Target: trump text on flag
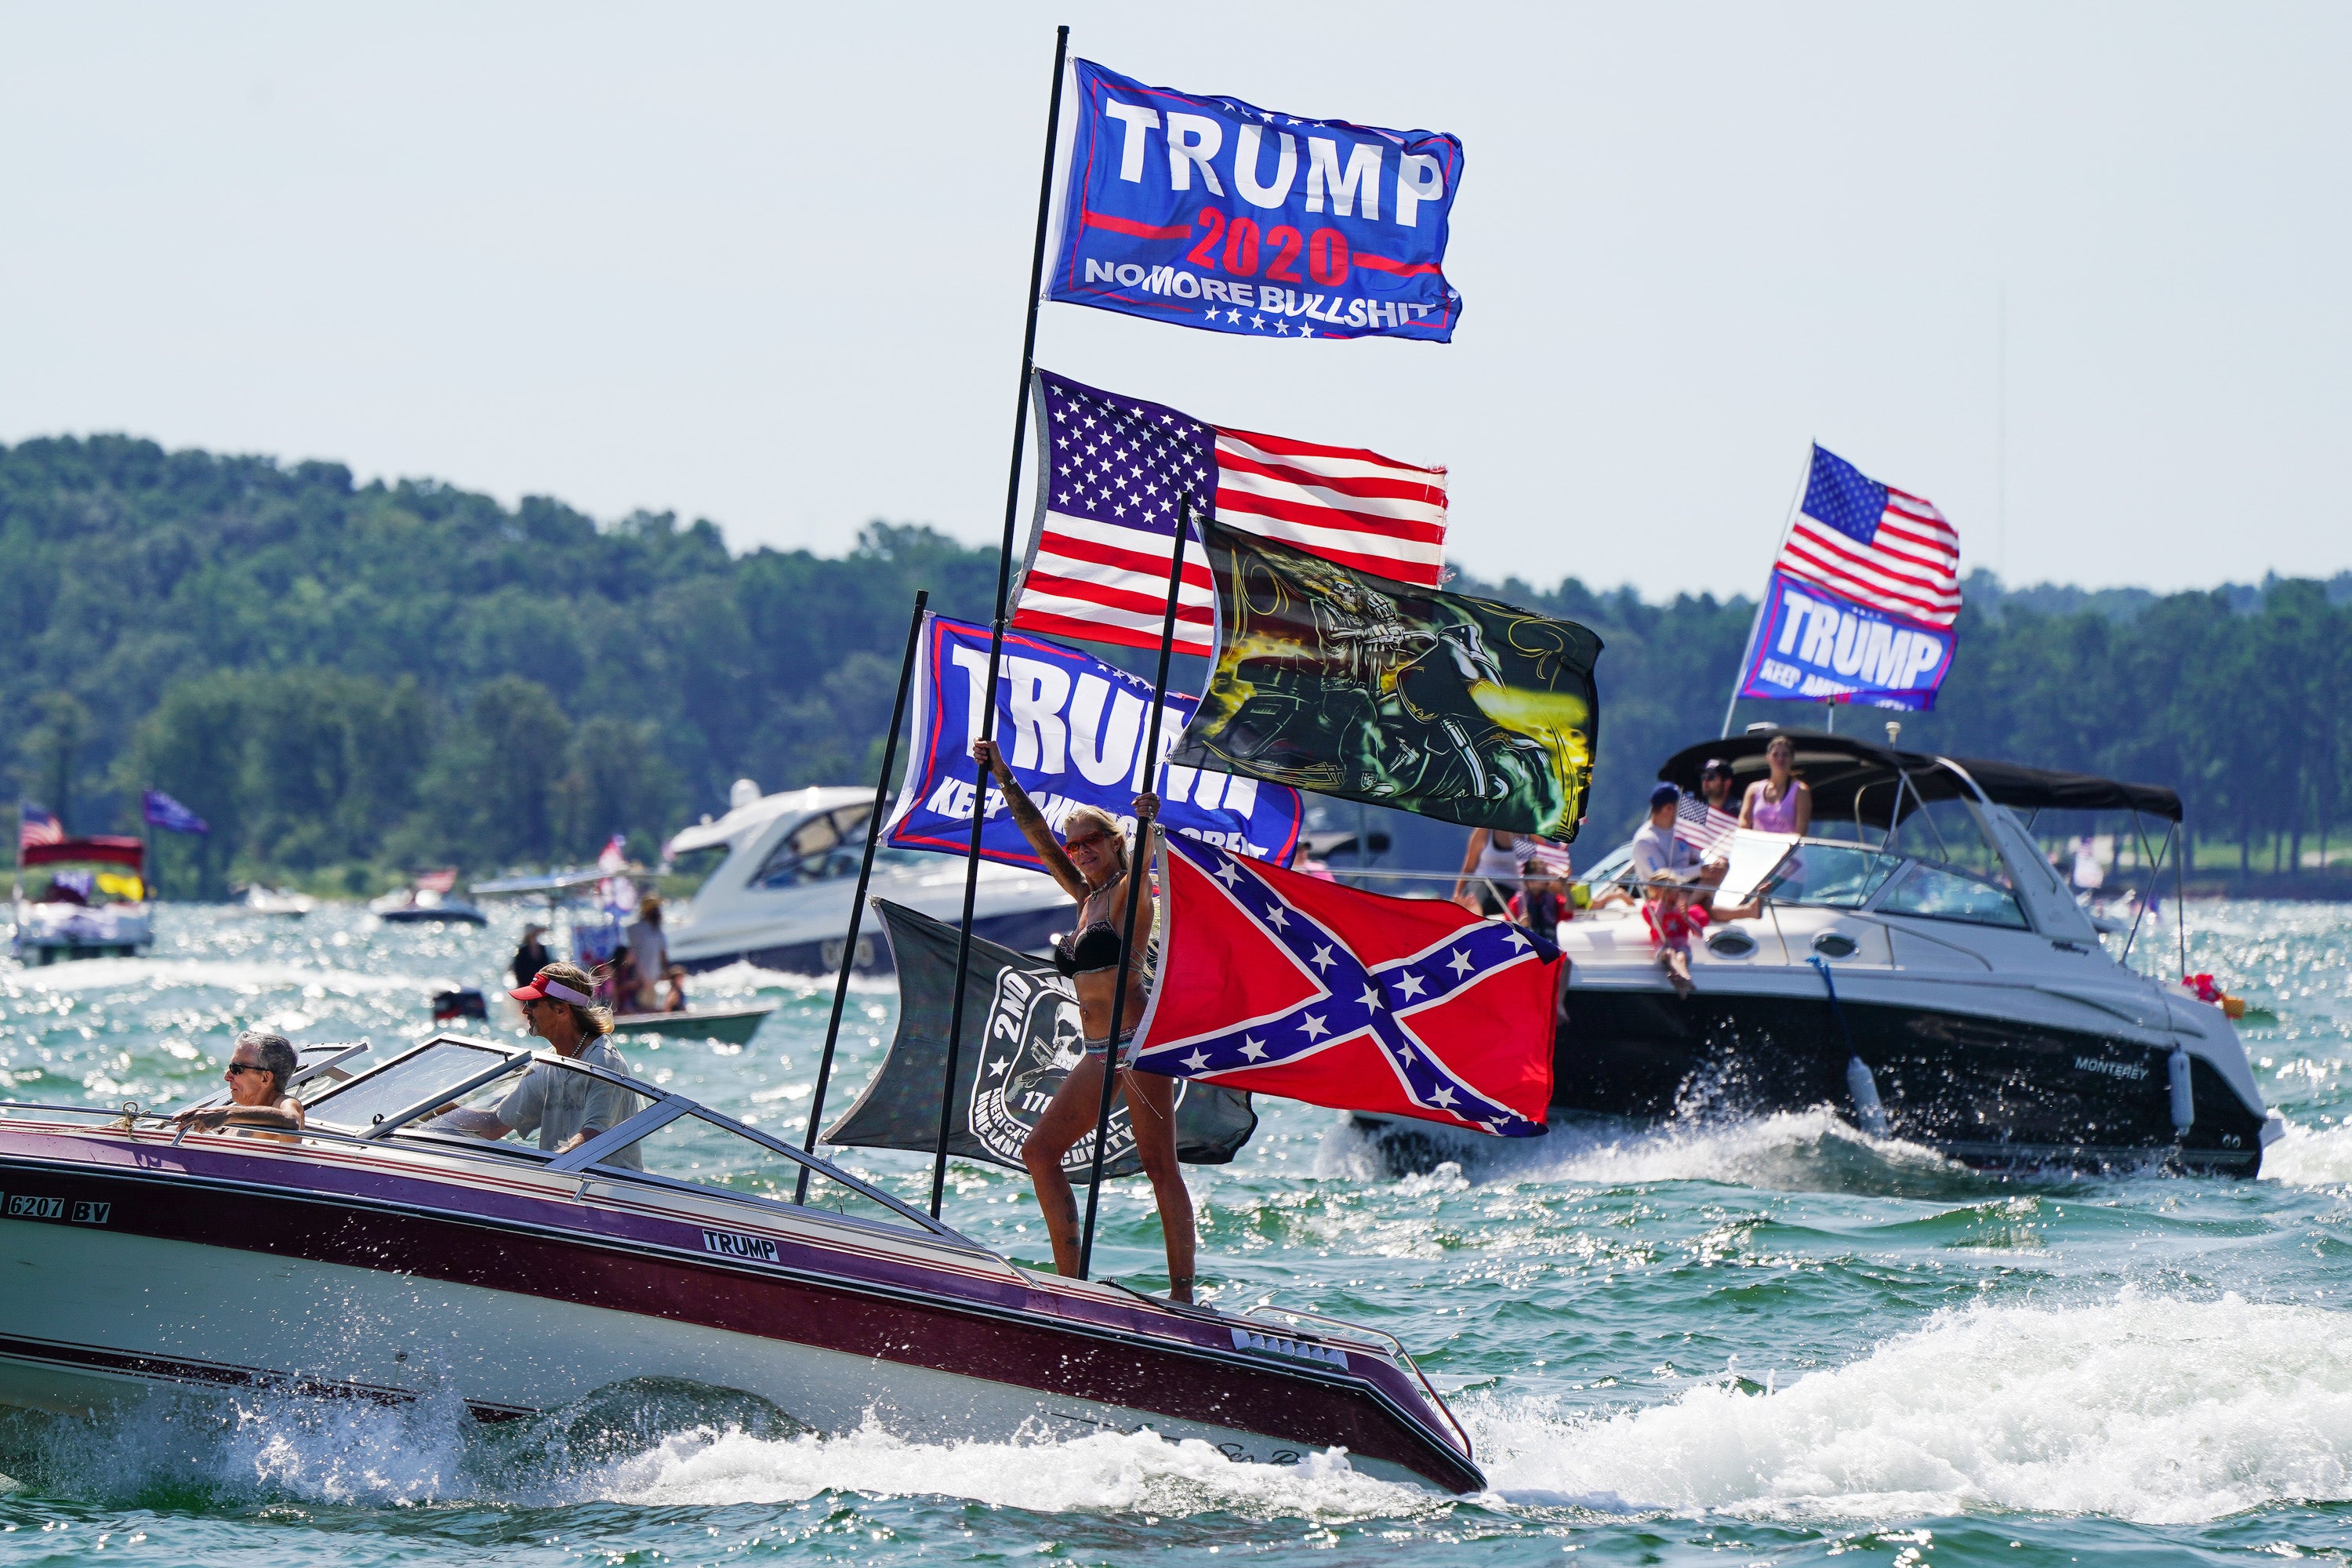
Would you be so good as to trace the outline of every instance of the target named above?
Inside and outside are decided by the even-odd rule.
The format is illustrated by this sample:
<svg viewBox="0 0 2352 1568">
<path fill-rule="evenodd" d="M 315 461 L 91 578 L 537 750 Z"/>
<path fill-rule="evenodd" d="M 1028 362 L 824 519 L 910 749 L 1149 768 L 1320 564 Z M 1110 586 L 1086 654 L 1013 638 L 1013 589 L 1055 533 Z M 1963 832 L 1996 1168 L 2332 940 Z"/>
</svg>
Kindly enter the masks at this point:
<svg viewBox="0 0 2352 1568">
<path fill-rule="evenodd" d="M 1461 141 L 1444 132 L 1398 131 L 1264 110 L 1241 100 L 1152 88 L 1084 60 L 1076 62 L 1077 125 L 1061 215 L 1061 239 L 1046 298 L 1230 333 L 1284 338 L 1390 336 L 1450 341 L 1462 304 L 1442 272 L 1450 214 L 1464 163 Z"/>
<path fill-rule="evenodd" d="M 991 735 L 1003 749 L 1006 762 L 1055 832 L 1079 805 L 1095 805 L 1133 832 L 1133 797 L 1147 787 L 1144 747 L 1150 685 L 1133 674 L 1044 639 L 1009 634 L 1004 639 Z M 919 658 L 910 766 L 887 838 L 893 847 L 966 854 L 974 807 L 983 815 L 982 857 L 1034 869 L 1041 863 L 994 787 L 976 793 L 968 756 L 985 722 L 988 627 L 930 616 Z M 1252 858 L 1287 862 L 1297 844 L 1302 805 L 1295 789 L 1215 771 L 1163 764 L 1155 770 L 1163 826 Z M 1170 692 L 1163 700 L 1162 756 L 1198 706 L 1193 697 Z"/>
<path fill-rule="evenodd" d="M 1756 643 L 1739 693 L 1743 697 L 1809 700 L 1853 700 L 1891 708 L 1923 710 L 1932 707 L 1936 690 L 1951 663 L 1954 634 L 1853 603 L 1775 571 L 1771 575 Z"/>
</svg>

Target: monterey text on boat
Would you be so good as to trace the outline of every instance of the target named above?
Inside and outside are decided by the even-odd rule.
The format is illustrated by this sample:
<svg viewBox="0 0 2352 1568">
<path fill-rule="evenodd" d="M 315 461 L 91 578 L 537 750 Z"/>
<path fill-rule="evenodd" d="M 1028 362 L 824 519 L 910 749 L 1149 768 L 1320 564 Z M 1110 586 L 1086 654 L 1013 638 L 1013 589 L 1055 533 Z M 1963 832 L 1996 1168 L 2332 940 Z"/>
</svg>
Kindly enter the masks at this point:
<svg viewBox="0 0 2352 1568">
<path fill-rule="evenodd" d="M 2168 1158 L 2186 1167 L 2252 1176 L 2282 1124 L 2267 1115 L 2242 1046 L 2221 1009 L 2132 969 L 2114 956 L 2014 812 L 2132 811 L 2179 822 L 2180 804 L 2171 790 L 2001 763 L 1902 752 L 1844 736 L 1788 731 L 1813 804 L 1809 837 L 1738 832 L 1719 904 L 1759 894 L 1761 916 L 1720 922 L 1690 946 L 1695 994 L 1679 999 L 1668 985 L 1638 910 L 1601 909 L 1559 927 L 1571 968 L 1555 1056 L 1555 1107 L 1642 1117 L 1669 1114 L 1696 1091 L 1751 1110 L 1834 1104 L 1863 1124 L 1977 1163 L 2103 1163 Z M 1740 788 L 1763 774 L 1769 733 L 1694 745 L 1667 761 L 1658 776 L 1694 792 L 1707 757 L 1728 759 Z M 1630 846 L 1592 868 L 1596 892 L 1630 860 Z"/>
<path fill-rule="evenodd" d="M 56 1411 L 88 1411 L 162 1386 L 262 1387 L 398 1404 L 441 1390 L 488 1420 L 543 1411 L 628 1379 L 669 1378 L 755 1394 L 822 1434 L 877 1424 L 903 1437 L 931 1442 L 1145 1430 L 1209 1442 L 1236 1460 L 1288 1464 L 1337 1446 L 1363 1471 L 1458 1492 L 1484 1486 L 1467 1444 L 1444 1404 L 1390 1336 L 1293 1314 L 1233 1316 L 1024 1269 L 831 1164 L 675 1093 L 548 1054 L 444 1035 L 357 1075 L 331 1051 L 318 1053 L 306 1131 L 180 1131 L 158 1118 L 65 1106 L 0 1107 L 0 1401 Z M 489 1110 L 536 1065 L 624 1100 L 623 1121 L 562 1153 L 460 1134 L 440 1120 L 450 1106 Z"/>
</svg>

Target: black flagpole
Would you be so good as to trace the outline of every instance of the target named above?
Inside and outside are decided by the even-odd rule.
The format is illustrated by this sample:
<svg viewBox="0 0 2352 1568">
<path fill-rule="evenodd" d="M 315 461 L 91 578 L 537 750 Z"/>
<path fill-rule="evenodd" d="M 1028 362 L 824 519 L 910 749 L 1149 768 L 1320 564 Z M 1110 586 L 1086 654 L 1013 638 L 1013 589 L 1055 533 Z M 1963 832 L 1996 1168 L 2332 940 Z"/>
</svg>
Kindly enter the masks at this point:
<svg viewBox="0 0 2352 1568">
<path fill-rule="evenodd" d="M 1125 995 L 1133 955 L 1133 936 L 1143 888 L 1150 875 L 1151 825 L 1139 823 L 1128 872 L 1129 893 L 1120 950 L 1094 1146 L 1078 1278 L 1090 1278 L 1091 1256 L 1104 1173 L 1107 1139 L 1117 1083 Z M 1162 634 L 1143 754 L 1145 788 L 1157 793 L 1159 752 L 1158 742 L 1192 510 L 1190 494 L 1180 497 L 1177 529 L 1171 563 Z"/>
<path fill-rule="evenodd" d="M 1015 533 L 1017 506 L 1048 227 L 1068 26 L 1057 29 L 1020 374 L 990 652 L 982 705 L 983 738 L 991 738 Z M 964 1006 L 964 982 L 968 970 L 988 778 L 988 770 L 975 762 L 971 826 L 931 1192 L 929 1212 L 935 1219 L 940 1213 Z"/>
<path fill-rule="evenodd" d="M 817 1138 L 848 985 L 856 961 L 856 951 L 877 842 L 888 799 L 889 786 L 928 601 L 928 591 L 919 591 L 915 596 L 905 655 L 898 681 L 843 951 L 834 999 L 803 1143 L 803 1152 L 813 1152 Z M 805 1204 L 810 1171 L 803 1165 L 797 1178 L 794 1204 Z"/>
</svg>

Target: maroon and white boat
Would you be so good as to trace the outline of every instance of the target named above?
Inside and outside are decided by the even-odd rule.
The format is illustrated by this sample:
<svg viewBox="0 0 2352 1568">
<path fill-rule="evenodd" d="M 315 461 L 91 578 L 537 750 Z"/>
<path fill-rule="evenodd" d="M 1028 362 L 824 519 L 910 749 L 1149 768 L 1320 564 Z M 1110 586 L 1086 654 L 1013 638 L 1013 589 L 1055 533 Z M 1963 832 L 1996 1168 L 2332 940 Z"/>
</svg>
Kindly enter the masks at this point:
<svg viewBox="0 0 2352 1568">
<path fill-rule="evenodd" d="M 1466 1435 L 1392 1337 L 1299 1314 L 1238 1317 L 1024 1269 L 849 1173 L 679 1095 L 557 1058 L 446 1034 L 362 1072 L 346 1057 L 312 1082 L 307 1131 L 181 1131 L 162 1119 L 68 1106 L 0 1107 L 0 1402 L 67 1412 L 117 1404 L 158 1385 L 255 1386 L 394 1403 L 454 1393 L 484 1420 L 526 1415 L 632 1378 L 666 1377 L 753 1393 L 824 1434 L 876 1425 L 911 1440 L 1044 1438 L 1117 1429 L 1207 1441 L 1236 1460 L 1285 1464 L 1338 1447 L 1362 1471 L 1459 1492 L 1484 1487 Z M 489 1109 L 532 1067 L 591 1075 L 638 1110 L 563 1154 L 461 1134 L 440 1120 L 450 1105 Z"/>
</svg>

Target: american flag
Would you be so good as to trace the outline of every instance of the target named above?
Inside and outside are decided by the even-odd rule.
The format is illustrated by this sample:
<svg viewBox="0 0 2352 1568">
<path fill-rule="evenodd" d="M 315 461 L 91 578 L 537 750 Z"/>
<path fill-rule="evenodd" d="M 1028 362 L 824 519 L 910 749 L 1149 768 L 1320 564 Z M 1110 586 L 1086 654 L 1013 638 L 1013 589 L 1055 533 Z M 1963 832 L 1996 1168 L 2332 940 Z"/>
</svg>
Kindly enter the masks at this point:
<svg viewBox="0 0 2352 1568">
<path fill-rule="evenodd" d="M 55 816 L 34 803 L 20 801 L 20 822 L 19 843 L 20 848 L 62 843 L 66 837 L 62 826 Z"/>
<path fill-rule="evenodd" d="M 1777 569 L 1863 605 L 1940 628 L 1952 626 L 1960 606 L 1958 534 L 1931 502 L 1870 479 L 1852 465 L 1815 445 L 1803 502 L 1776 561 Z"/>
<path fill-rule="evenodd" d="M 1703 859 L 1727 843 L 1738 825 L 1738 816 L 1712 806 L 1701 797 L 1684 792 L 1676 804 L 1675 834 L 1697 851 Z"/>
<path fill-rule="evenodd" d="M 1434 587 L 1440 580 L 1446 518 L 1445 469 L 1404 464 L 1367 450 L 1327 447 L 1212 426 L 1159 405 L 1099 391 L 1038 371 L 1034 390 L 1040 427 L 1038 507 L 1011 624 L 1017 628 L 1131 647 L 1158 647 L 1164 615 L 1167 575 L 1181 495 L 1193 497 L 1196 519 L 1205 516 L 1392 580 Z M 1210 656 L 1214 599 L 1208 565 L 1197 553 L 1183 569 L 1175 649 Z"/>
</svg>

